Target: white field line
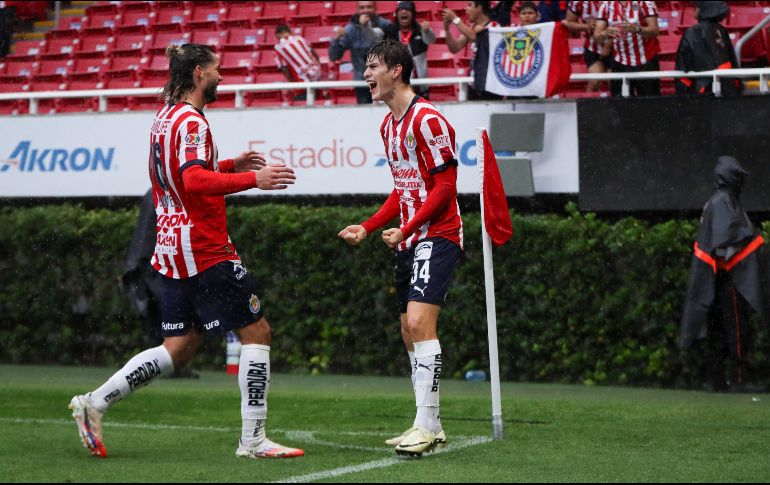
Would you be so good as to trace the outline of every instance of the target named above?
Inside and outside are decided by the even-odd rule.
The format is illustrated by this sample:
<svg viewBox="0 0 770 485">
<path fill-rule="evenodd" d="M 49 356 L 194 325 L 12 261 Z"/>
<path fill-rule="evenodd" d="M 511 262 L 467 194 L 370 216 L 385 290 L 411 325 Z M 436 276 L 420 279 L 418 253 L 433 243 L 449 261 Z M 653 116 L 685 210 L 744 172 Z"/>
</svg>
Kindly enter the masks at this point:
<svg viewBox="0 0 770 485">
<path fill-rule="evenodd" d="M 294 476 L 281 480 L 275 483 L 302 483 L 334 478 L 344 475 L 362 472 L 374 469 L 384 468 L 401 464 L 411 460 L 392 457 L 368 462 L 357 465 L 336 468 L 304 475 L 300 475 Z M 451 444 L 434 452 L 435 454 L 451 452 L 493 441 L 488 437 L 475 437 Z"/>
<path fill-rule="evenodd" d="M 293 430 L 273 428 L 269 432 L 286 435 L 298 441 L 325 446 L 331 446 L 339 448 L 356 449 L 363 451 L 393 451 L 389 448 L 360 447 L 352 445 L 344 445 L 318 439 L 315 435 L 350 436 L 364 436 L 391 437 L 396 434 L 377 431 L 340 431 L 318 430 Z M 108 421 L 103 424 L 107 428 L 143 429 L 152 430 L 190 431 L 207 432 L 240 432 L 242 427 L 214 427 L 159 424 L 135 422 L 114 422 Z M 26 425 L 28 424 L 74 426 L 74 421 L 70 419 L 45 419 L 0 417 L 0 423 L 5 423 Z M 473 439 L 474 437 L 462 435 L 452 435 L 452 439 L 463 440 Z"/>
</svg>

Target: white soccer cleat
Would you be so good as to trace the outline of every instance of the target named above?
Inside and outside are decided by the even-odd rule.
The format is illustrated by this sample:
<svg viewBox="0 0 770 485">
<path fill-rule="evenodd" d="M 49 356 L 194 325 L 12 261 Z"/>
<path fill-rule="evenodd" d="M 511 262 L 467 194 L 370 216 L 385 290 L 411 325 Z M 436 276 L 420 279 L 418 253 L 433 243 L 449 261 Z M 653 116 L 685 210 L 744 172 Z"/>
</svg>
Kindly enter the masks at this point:
<svg viewBox="0 0 770 485">
<path fill-rule="evenodd" d="M 386 444 L 392 446 L 396 446 L 400 444 L 406 437 L 409 434 L 416 428 L 410 428 L 397 437 L 392 438 L 385 441 Z M 446 444 L 446 436 L 442 428 L 438 433 L 435 438 L 437 446 L 442 447 Z"/>
<path fill-rule="evenodd" d="M 256 459 L 263 458 L 291 458 L 304 456 L 304 451 L 301 449 L 287 447 L 276 443 L 266 438 L 261 444 L 255 447 L 245 446 L 239 440 L 239 446 L 236 452 L 236 457 L 240 457 Z"/>
<path fill-rule="evenodd" d="M 104 413 L 94 407 L 89 398 L 83 394 L 72 398 L 68 407 L 72 411 L 72 415 L 76 422 L 81 440 L 85 448 L 89 449 L 92 455 L 97 457 L 106 458 L 107 452 L 103 442 L 102 426 L 101 423 Z"/>
<path fill-rule="evenodd" d="M 423 453 L 432 451 L 438 444 L 437 439 L 437 435 L 424 430 L 420 428 L 413 428 L 394 449 L 398 455 L 414 457 L 421 457 Z"/>
</svg>

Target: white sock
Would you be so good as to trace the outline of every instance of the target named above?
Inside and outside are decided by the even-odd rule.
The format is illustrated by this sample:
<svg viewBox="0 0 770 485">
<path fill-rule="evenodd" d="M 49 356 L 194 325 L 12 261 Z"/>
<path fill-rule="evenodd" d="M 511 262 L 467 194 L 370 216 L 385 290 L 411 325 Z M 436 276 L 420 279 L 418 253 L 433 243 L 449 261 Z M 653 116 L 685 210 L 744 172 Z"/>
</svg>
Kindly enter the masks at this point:
<svg viewBox="0 0 770 485">
<path fill-rule="evenodd" d="M 123 368 L 116 373 L 100 387 L 88 395 L 95 407 L 105 412 L 115 403 L 125 398 L 137 390 L 148 385 L 159 377 L 173 373 L 174 367 L 171 356 L 165 347 L 161 346 L 142 351 L 127 362 Z"/>
<path fill-rule="evenodd" d="M 415 355 L 414 351 L 408 351 L 409 361 L 410 365 L 411 377 L 412 386 L 414 391 L 415 381 L 415 372 L 416 370 Z"/>
<path fill-rule="evenodd" d="M 433 433 L 438 433 L 441 429 L 439 410 L 439 383 L 442 366 L 442 358 L 440 345 L 438 339 L 421 342 L 415 342 L 415 361 L 416 365 L 415 376 L 415 392 L 417 412 L 413 427 L 418 427 Z"/>
<path fill-rule="evenodd" d="M 242 398 L 241 408 L 242 420 L 242 430 L 241 443 L 246 446 L 257 446 L 265 440 L 265 423 L 267 412 L 267 400 L 270 378 L 270 362 L 269 358 L 270 346 L 251 344 L 241 346 L 241 353 L 238 379 Z"/>
</svg>

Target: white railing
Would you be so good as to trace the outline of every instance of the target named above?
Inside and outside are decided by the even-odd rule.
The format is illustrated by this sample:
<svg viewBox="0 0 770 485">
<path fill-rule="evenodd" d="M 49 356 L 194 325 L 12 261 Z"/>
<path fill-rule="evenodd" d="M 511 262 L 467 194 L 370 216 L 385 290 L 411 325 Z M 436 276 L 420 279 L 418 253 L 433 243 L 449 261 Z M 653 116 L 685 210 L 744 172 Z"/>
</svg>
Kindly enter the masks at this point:
<svg viewBox="0 0 770 485">
<path fill-rule="evenodd" d="M 577 82 L 596 80 L 601 81 L 622 80 L 622 96 L 626 97 L 630 95 L 630 81 L 637 79 L 683 78 L 712 78 L 714 92 L 718 97 L 721 93 L 721 78 L 759 78 L 760 94 L 768 94 L 768 80 L 770 80 L 770 68 L 756 68 L 752 69 L 729 69 L 699 72 L 665 71 L 626 73 L 573 74 L 570 79 Z M 0 100 L 30 100 L 29 114 L 37 114 L 39 99 L 66 98 L 82 98 L 97 97 L 99 101 L 99 112 L 106 112 L 108 105 L 108 98 L 127 96 L 145 96 L 158 94 L 160 88 L 134 88 L 128 89 L 30 92 L 0 93 Z M 244 106 L 244 93 L 283 90 L 306 90 L 307 96 L 306 103 L 309 107 L 315 104 L 317 90 L 363 87 L 368 87 L 364 81 L 327 81 L 315 82 L 222 85 L 218 87 L 218 93 L 235 93 L 235 107 L 241 110 Z M 458 85 L 458 101 L 467 101 L 468 86 L 473 82 L 473 77 L 414 79 L 412 85 Z"/>
</svg>

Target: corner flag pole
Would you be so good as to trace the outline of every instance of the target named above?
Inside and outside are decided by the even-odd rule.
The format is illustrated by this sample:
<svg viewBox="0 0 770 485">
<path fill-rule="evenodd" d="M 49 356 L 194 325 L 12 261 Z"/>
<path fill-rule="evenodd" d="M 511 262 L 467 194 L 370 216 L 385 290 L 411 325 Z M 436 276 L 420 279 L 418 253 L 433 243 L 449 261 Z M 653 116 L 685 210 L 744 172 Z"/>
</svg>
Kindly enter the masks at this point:
<svg viewBox="0 0 770 485">
<path fill-rule="evenodd" d="M 497 330 L 496 309 L 494 283 L 492 247 L 491 239 L 486 229 L 484 215 L 484 151 L 482 135 L 486 128 L 478 128 L 476 143 L 476 147 L 480 181 L 481 225 L 482 233 L 487 315 L 491 388 L 492 396 L 492 423 L 494 439 L 502 439 L 504 429 L 502 415 Z"/>
</svg>

